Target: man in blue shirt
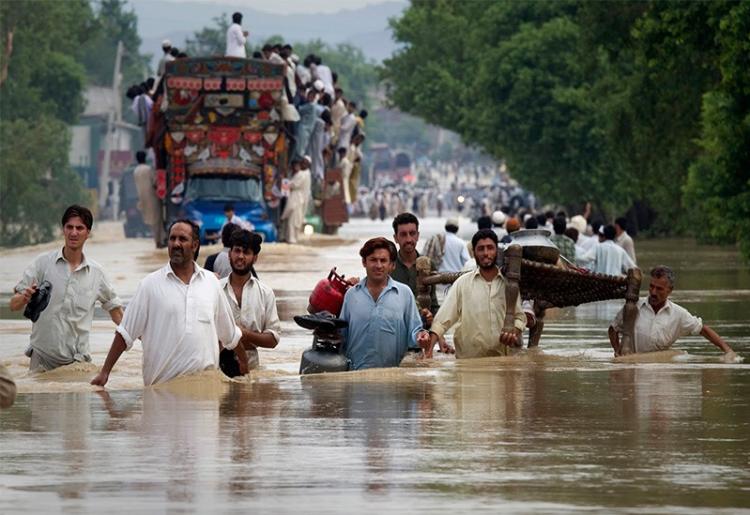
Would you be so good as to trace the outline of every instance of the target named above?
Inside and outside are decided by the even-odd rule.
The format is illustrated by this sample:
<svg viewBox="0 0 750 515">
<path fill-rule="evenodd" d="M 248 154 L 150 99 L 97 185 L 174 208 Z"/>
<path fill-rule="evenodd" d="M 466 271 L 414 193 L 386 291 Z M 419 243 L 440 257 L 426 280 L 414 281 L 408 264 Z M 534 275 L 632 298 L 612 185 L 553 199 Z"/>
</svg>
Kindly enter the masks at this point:
<svg viewBox="0 0 750 515">
<path fill-rule="evenodd" d="M 366 271 L 366 278 L 348 290 L 345 296 L 340 317 L 348 322 L 348 328 L 344 330 L 344 342 L 343 351 L 350 361 L 352 370 L 398 366 L 409 348 L 418 348 L 417 341 L 418 334 L 423 332 L 422 323 L 413 294 L 408 286 L 393 280 L 390 276 L 395 264 L 397 252 L 394 244 L 383 237 L 369 239 L 359 252 Z"/>
</svg>

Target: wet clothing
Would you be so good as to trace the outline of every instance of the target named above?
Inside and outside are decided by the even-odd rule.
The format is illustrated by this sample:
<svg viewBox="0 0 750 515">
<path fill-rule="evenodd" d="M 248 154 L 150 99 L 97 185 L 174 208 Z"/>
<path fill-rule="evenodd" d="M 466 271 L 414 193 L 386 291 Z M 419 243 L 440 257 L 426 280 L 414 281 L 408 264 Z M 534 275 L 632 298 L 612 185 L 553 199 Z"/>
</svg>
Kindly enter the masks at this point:
<svg viewBox="0 0 750 515">
<path fill-rule="evenodd" d="M 246 50 L 245 45 L 247 39 L 241 26 L 237 23 L 233 23 L 228 27 L 226 35 L 226 47 L 225 56 L 230 57 L 246 58 Z"/>
<path fill-rule="evenodd" d="M 622 247 L 626 252 L 632 261 L 636 264 L 636 258 L 633 239 L 626 231 L 623 231 L 620 236 L 615 238 L 615 243 Z"/>
<path fill-rule="evenodd" d="M 141 213 L 144 223 L 150 226 L 155 243 L 157 247 L 163 245 L 165 238 L 161 204 L 156 194 L 155 185 L 155 172 L 148 164 L 140 164 L 134 169 L 133 176 L 139 199 L 138 208 Z"/>
<path fill-rule="evenodd" d="M 195 263 L 195 270 L 188 284 L 183 283 L 173 271 L 170 264 L 146 276 L 139 285 L 133 298 L 126 310 L 121 324 L 117 327 L 117 331 L 123 338 L 129 351 L 136 339 L 141 339 L 143 350 L 143 381 L 146 386 L 164 382 L 181 375 L 217 367 L 219 360 L 219 341 L 224 348 L 233 349 L 240 340 L 241 332 L 234 322 L 231 310 L 217 278 Z"/>
<path fill-rule="evenodd" d="M 272 289 L 255 278 L 251 276 L 242 289 L 241 308 L 237 301 L 234 290 L 229 282 L 229 278 L 221 279 L 220 284 L 227 299 L 233 315 L 235 323 L 239 326 L 252 331 L 263 333 L 270 333 L 278 343 L 280 339 L 281 324 L 278 316 L 274 293 Z M 253 347 L 246 350 L 250 369 L 257 368 L 259 364 L 258 351 Z"/>
<path fill-rule="evenodd" d="M 21 293 L 33 284 L 39 285 L 44 280 L 51 282 L 52 288 L 49 304 L 32 327 L 28 356 L 34 355 L 31 371 L 49 370 L 78 361 L 91 361 L 89 350 L 89 335 L 94 313 L 94 305 L 98 302 L 107 313 L 123 305 L 100 265 L 84 256 L 82 261 L 72 273 L 68 262 L 64 257 L 62 248 L 38 256 L 24 272 L 23 277 L 13 290 L 17 293 Z"/>
<path fill-rule="evenodd" d="M 218 254 L 214 260 L 212 264 L 211 270 L 221 279 L 228 277 L 232 271 L 231 266 L 229 259 L 229 252 L 231 249 L 227 248 L 223 248 Z"/>
<path fill-rule="evenodd" d="M 607 240 L 599 244 L 584 257 L 586 261 L 591 263 L 590 268 L 593 272 L 597 273 L 617 276 L 626 275 L 628 270 L 636 266 L 627 254 L 624 249 L 611 240 Z"/>
<path fill-rule="evenodd" d="M 576 264 L 576 251 L 575 244 L 571 238 L 563 234 L 555 234 L 550 237 L 550 241 L 560 250 L 560 254 L 572 264 Z"/>
<path fill-rule="evenodd" d="M 500 343 L 499 339 L 506 313 L 506 304 L 505 293 L 506 281 L 500 273 L 490 282 L 484 280 L 478 268 L 459 277 L 453 284 L 433 320 L 431 331 L 442 337 L 455 323 L 461 323 L 455 332 L 454 341 L 457 358 L 469 358 L 502 355 L 508 354 L 508 347 Z M 514 315 L 514 327 L 522 332 L 526 324 L 526 319 L 519 294 L 516 304 Z"/>
<path fill-rule="evenodd" d="M 656 314 L 648 301 L 648 297 L 639 301 L 634 333 L 635 353 L 659 351 L 669 349 L 679 337 L 691 335 L 699 335 L 703 328 L 702 319 L 691 314 L 684 308 L 668 300 L 664 306 Z M 624 307 L 618 313 L 610 326 L 619 333 L 623 332 L 624 325 Z"/>
<path fill-rule="evenodd" d="M 390 275 L 393 279 L 408 286 L 416 298 L 417 293 L 416 289 L 417 285 L 417 272 L 416 263 L 407 268 L 400 258 L 400 251 L 397 255 L 394 271 Z M 439 305 L 437 299 L 434 285 L 430 287 L 430 308 L 429 308 L 433 315 L 437 312 Z M 419 257 L 420 253 L 417 253 L 417 257 Z"/>
<path fill-rule="evenodd" d="M 443 257 L 438 269 L 439 272 L 456 272 L 461 271 L 464 265 L 470 258 L 465 242 L 453 233 L 445 231 L 445 239 Z"/>
<path fill-rule="evenodd" d="M 417 348 L 416 337 L 422 327 L 422 322 L 417 309 L 415 298 L 408 286 L 390 278 L 375 302 L 367 287 L 366 277 L 346 292 L 340 317 L 348 322 L 348 327 L 342 331 L 345 343 L 341 349 L 350 361 L 352 370 L 372 368 L 394 367 L 398 366 L 409 348 Z"/>
<path fill-rule="evenodd" d="M 16 386 L 12 377 L 6 368 L 0 364 L 0 409 L 5 408 L 9 408 L 14 402 L 16 394 Z"/>
</svg>

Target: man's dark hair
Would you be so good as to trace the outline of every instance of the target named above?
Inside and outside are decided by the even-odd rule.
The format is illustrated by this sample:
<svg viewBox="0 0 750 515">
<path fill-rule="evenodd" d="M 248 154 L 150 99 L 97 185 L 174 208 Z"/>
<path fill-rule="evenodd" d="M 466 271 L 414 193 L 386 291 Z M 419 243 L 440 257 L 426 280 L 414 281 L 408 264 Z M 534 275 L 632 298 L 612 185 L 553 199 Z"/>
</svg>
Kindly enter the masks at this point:
<svg viewBox="0 0 750 515">
<path fill-rule="evenodd" d="M 561 210 L 557 212 L 556 217 L 562 217 L 566 219 L 567 219 L 567 213 L 563 210 Z"/>
<path fill-rule="evenodd" d="M 84 206 L 76 205 L 70 205 L 65 211 L 62 217 L 61 225 L 64 227 L 69 220 L 74 217 L 80 217 L 86 227 L 89 231 L 92 229 L 93 223 L 93 216 L 90 210 Z"/>
<path fill-rule="evenodd" d="M 445 228 L 446 231 L 451 233 L 456 234 L 458 231 L 458 226 L 451 224 L 446 223 Z"/>
<path fill-rule="evenodd" d="M 337 150 L 338 154 L 340 154 L 342 158 L 347 154 L 348 150 L 344 147 L 339 147 Z"/>
<path fill-rule="evenodd" d="M 273 50 L 273 46 L 267 43 L 263 45 L 262 50 L 264 52 L 269 52 Z"/>
<path fill-rule="evenodd" d="M 261 250 L 262 238 L 259 234 L 242 228 L 235 228 L 231 233 L 227 247 L 230 248 L 239 247 L 246 251 L 247 249 L 251 250 L 255 255 L 259 254 Z"/>
<path fill-rule="evenodd" d="M 191 233 L 194 241 L 198 242 L 198 245 L 194 254 L 193 259 L 196 260 L 198 259 L 200 250 L 200 229 L 198 225 L 193 221 L 185 218 L 181 219 L 177 219 L 171 223 L 168 229 L 168 235 L 170 234 L 173 227 L 177 224 L 181 223 L 189 225 L 191 228 Z"/>
<path fill-rule="evenodd" d="M 232 247 L 231 243 L 231 237 L 234 231 L 241 228 L 236 224 L 232 223 L 228 223 L 223 226 L 221 233 L 221 240 L 223 247 L 228 248 Z"/>
<path fill-rule="evenodd" d="M 332 74 L 332 81 L 335 85 L 338 81 L 338 74 L 336 71 L 332 71 L 331 76 Z"/>
<path fill-rule="evenodd" d="M 553 229 L 555 234 L 559 235 L 564 234 L 566 227 L 566 218 L 559 216 L 553 220 Z"/>
<path fill-rule="evenodd" d="M 544 213 L 545 220 L 546 219 L 554 218 L 555 216 L 554 212 L 550 210 L 549 210 Z"/>
<path fill-rule="evenodd" d="M 232 22 L 234 23 L 241 24 L 243 16 L 240 12 L 236 12 L 232 14 Z"/>
<path fill-rule="evenodd" d="M 173 46 L 170 50 L 170 55 L 176 58 L 177 57 L 179 56 L 180 52 L 178 48 Z"/>
<path fill-rule="evenodd" d="M 524 228 L 527 229 L 537 229 L 539 225 L 537 218 L 533 216 L 532 216 L 528 218 L 524 224 Z"/>
<path fill-rule="evenodd" d="M 659 265 L 652 268 L 650 273 L 651 277 L 658 278 L 666 278 L 669 284 L 670 288 L 674 288 L 674 283 L 676 278 L 674 271 L 670 267 L 663 265 Z"/>
<path fill-rule="evenodd" d="M 496 233 L 491 229 L 481 229 L 475 233 L 472 237 L 471 243 L 472 245 L 472 249 L 475 249 L 477 245 L 480 240 L 488 238 L 492 240 L 497 246 L 498 242 L 498 238 Z"/>
<path fill-rule="evenodd" d="M 359 255 L 364 259 L 365 259 L 379 249 L 386 249 L 389 253 L 391 262 L 395 262 L 397 257 L 397 250 L 394 243 L 382 237 L 376 237 L 367 241 L 359 251 Z"/>
<path fill-rule="evenodd" d="M 619 226 L 623 231 L 627 231 L 628 227 L 628 223 L 626 218 L 624 217 L 619 217 L 615 220 L 615 224 Z"/>
<path fill-rule="evenodd" d="M 263 56 L 261 52 L 257 51 L 254 51 L 252 55 L 253 58 L 256 59 L 262 59 Z"/>
<path fill-rule="evenodd" d="M 579 232 L 576 228 L 572 227 L 570 227 L 565 230 L 564 234 L 568 237 L 575 243 L 578 241 L 579 236 Z"/>
<path fill-rule="evenodd" d="M 339 87 L 337 87 L 334 89 L 334 93 L 336 94 L 340 94 L 343 95 L 343 89 Z"/>
<path fill-rule="evenodd" d="M 331 125 L 332 121 L 331 114 L 329 110 L 326 110 L 321 113 L 320 118 L 327 124 Z"/>
<path fill-rule="evenodd" d="M 614 226 L 610 224 L 609 224 L 604 227 L 603 232 L 604 236 L 606 240 L 614 240 L 616 234 Z"/>
<path fill-rule="evenodd" d="M 189 219 L 177 219 L 171 223 L 168 229 L 168 234 L 171 233 L 172 228 L 176 225 L 180 223 L 186 224 L 190 226 L 193 239 L 199 242 L 200 240 L 200 229 L 198 225 L 193 221 Z"/>
<path fill-rule="evenodd" d="M 364 109 L 360 111 L 359 115 L 362 119 L 366 119 L 368 116 L 368 111 Z"/>
<path fill-rule="evenodd" d="M 547 221 L 547 218 L 545 214 L 541 213 L 537 215 L 536 214 L 536 219 L 538 226 L 545 226 Z"/>
<path fill-rule="evenodd" d="M 408 224 L 415 224 L 419 231 L 419 221 L 417 217 L 413 214 L 409 212 L 403 212 L 394 217 L 392 224 L 394 234 L 398 234 L 398 226 Z"/>
<path fill-rule="evenodd" d="M 223 210 L 225 213 L 229 211 L 234 211 L 234 205 L 231 203 L 226 203 L 224 206 Z"/>
<path fill-rule="evenodd" d="M 489 216 L 484 215 L 486 216 L 482 216 L 477 219 L 477 226 L 478 230 L 489 229 L 491 229 L 493 224 L 492 223 L 492 218 Z"/>
<path fill-rule="evenodd" d="M 314 55 L 313 58 L 313 62 L 318 66 L 322 64 L 322 60 L 320 56 Z"/>
<path fill-rule="evenodd" d="M 293 50 L 293 49 L 292 45 L 287 43 L 288 44 L 284 44 L 282 48 L 289 51 Z"/>
<path fill-rule="evenodd" d="M 136 152 L 136 159 L 137 163 L 142 164 L 146 163 L 146 153 L 147 152 L 140 150 Z"/>
<path fill-rule="evenodd" d="M 327 107 L 331 107 L 332 99 L 329 93 L 324 93 L 318 103 Z"/>
<path fill-rule="evenodd" d="M 598 219 L 591 222 L 592 231 L 594 235 L 598 236 L 599 235 L 599 231 L 601 227 L 603 224 L 601 220 Z"/>
</svg>

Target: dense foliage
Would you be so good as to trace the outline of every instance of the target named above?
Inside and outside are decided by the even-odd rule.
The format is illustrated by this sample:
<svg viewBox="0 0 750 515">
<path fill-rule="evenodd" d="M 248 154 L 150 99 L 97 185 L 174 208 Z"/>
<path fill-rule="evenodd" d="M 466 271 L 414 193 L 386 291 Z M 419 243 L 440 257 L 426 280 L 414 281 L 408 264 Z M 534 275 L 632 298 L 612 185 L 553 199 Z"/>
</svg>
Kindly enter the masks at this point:
<svg viewBox="0 0 750 515">
<path fill-rule="evenodd" d="M 75 202 L 92 204 L 79 176 L 70 168 L 68 157 L 70 141 L 69 124 L 75 124 L 84 108 L 83 92 L 87 82 L 105 85 L 111 84 L 117 41 L 122 40 L 126 50 L 123 62 L 123 75 L 141 81 L 144 75 L 146 59 L 137 53 L 140 42 L 137 35 L 134 14 L 124 10 L 125 1 L 119 0 L 102 0 L 95 11 L 87 0 L 37 0 L 33 2 L 0 2 L 0 245 L 11 246 L 46 241 L 54 237 L 54 231 L 65 206 Z"/>
<path fill-rule="evenodd" d="M 725 242 L 742 242 L 745 255 L 750 257 L 750 97 L 750 39 L 750 4 L 738 1 L 688 2 L 646 1 L 589 2 L 566 0 L 476 0 L 469 2 L 414 0 L 402 17 L 392 22 L 394 37 L 403 46 L 384 66 L 390 100 L 401 109 L 459 133 L 466 140 L 507 161 L 514 177 L 549 201 L 573 206 L 589 199 L 610 215 L 623 213 L 635 204 L 656 212 L 653 232 L 690 230 L 702 238 Z"/>
</svg>

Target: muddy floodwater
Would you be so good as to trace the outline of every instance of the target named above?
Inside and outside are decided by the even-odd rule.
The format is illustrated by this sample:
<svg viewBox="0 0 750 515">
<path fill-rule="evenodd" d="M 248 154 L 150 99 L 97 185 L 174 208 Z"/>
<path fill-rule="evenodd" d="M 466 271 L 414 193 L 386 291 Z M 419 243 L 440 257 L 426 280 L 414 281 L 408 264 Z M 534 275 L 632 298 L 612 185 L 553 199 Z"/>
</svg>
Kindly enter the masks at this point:
<svg viewBox="0 0 750 515">
<path fill-rule="evenodd" d="M 283 332 L 279 348 L 260 352 L 261 369 L 242 381 L 230 381 L 214 372 L 179 379 L 159 387 L 143 389 L 140 372 L 141 354 L 138 344 L 121 358 L 105 391 L 88 385 L 111 343 L 114 328 L 104 312 L 97 311 L 91 342 L 94 363 L 75 365 L 45 374 L 28 375 L 25 351 L 31 323 L 8 310 L 9 293 L 29 259 L 50 246 L 0 253 L 0 359 L 17 379 L 19 393 L 14 407 L 0 412 L 0 513 L 203 513 L 214 512 L 247 513 L 467 513 L 729 513 L 750 512 L 750 274 L 733 249 L 696 245 L 689 240 L 635 241 L 640 266 L 645 270 L 656 264 L 670 264 L 679 274 L 673 300 L 700 316 L 734 348 L 741 360 L 726 364 L 717 349 L 700 337 L 683 338 L 672 351 L 613 361 L 605 329 L 623 303 L 605 302 L 549 312 L 540 350 L 513 357 L 458 361 L 442 355 L 429 362 L 406 362 L 401 368 L 303 377 L 297 375 L 300 353 L 311 343 L 310 333 L 294 325 L 290 317 L 305 310 L 310 289 L 334 266 L 347 275 L 363 273 L 356 253 L 364 237 L 393 234 L 388 223 L 354 220 L 335 238 L 314 238 L 303 245 L 265 245 L 261 253 L 257 273 L 276 291 Z M 140 277 L 166 263 L 166 252 L 152 250 L 147 240 L 123 240 L 116 225 L 104 224 L 87 245 L 87 254 L 103 264 L 125 302 L 132 297 Z M 441 220 L 427 219 L 421 229 L 423 239 L 440 229 Z M 470 237 L 470 222 L 462 220 L 461 236 Z"/>
</svg>

